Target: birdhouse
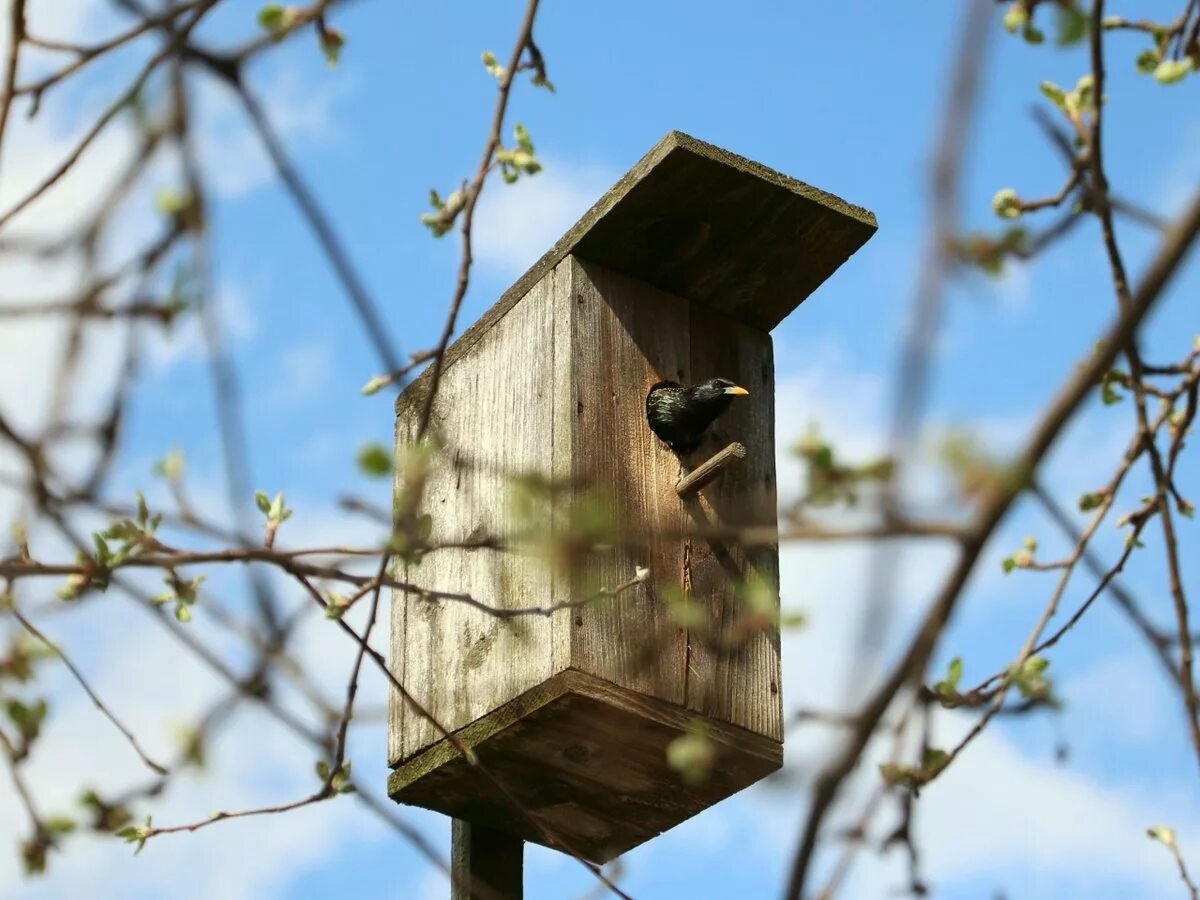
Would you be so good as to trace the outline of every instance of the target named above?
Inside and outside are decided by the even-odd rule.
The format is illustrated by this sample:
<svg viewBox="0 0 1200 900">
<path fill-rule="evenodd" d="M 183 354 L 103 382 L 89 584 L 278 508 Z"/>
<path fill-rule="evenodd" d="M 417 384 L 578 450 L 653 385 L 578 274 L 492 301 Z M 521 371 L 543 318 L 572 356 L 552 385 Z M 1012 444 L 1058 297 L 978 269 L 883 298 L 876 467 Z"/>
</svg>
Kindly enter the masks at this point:
<svg viewBox="0 0 1200 900">
<path fill-rule="evenodd" d="M 429 717 L 392 691 L 389 727 L 390 797 L 604 863 L 768 775 L 783 763 L 772 329 L 866 242 L 877 227 L 871 212 L 711 145 L 672 131 L 626 174 L 557 244 L 448 349 L 429 421 L 440 447 L 424 478 L 422 510 L 432 518 L 431 551 L 402 569 L 403 582 L 457 597 L 396 590 L 391 601 L 393 673 Z M 685 455 L 658 439 L 647 422 L 647 394 L 665 380 L 689 386 L 717 376 L 745 389 Z M 417 431 L 432 383 L 427 370 L 397 400 L 397 446 L 401 457 Z M 456 737 L 448 740 L 429 716 Z"/>
</svg>

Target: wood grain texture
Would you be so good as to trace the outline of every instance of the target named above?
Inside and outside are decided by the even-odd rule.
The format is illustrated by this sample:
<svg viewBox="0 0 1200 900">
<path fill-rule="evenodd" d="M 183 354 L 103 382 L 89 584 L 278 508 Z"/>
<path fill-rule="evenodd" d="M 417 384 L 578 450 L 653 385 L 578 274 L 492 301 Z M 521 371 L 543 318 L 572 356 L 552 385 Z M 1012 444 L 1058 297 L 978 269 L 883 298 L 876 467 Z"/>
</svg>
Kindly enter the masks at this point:
<svg viewBox="0 0 1200 900">
<path fill-rule="evenodd" d="M 478 343 L 468 363 L 447 367 L 433 411 L 432 428 L 443 443 L 426 485 L 424 510 L 433 517 L 433 541 L 463 541 L 482 535 L 510 535 L 514 530 L 510 477 L 533 472 L 543 476 L 551 471 L 555 374 L 553 350 L 552 279 L 541 283 Z M 393 660 L 407 688 L 448 729 L 460 728 L 550 676 L 552 671 L 551 622 L 539 617 L 501 620 L 459 603 L 396 595 L 393 599 Z M 507 608 L 546 605 L 552 594 L 551 572 L 541 560 L 506 549 L 437 549 L 407 571 L 408 580 L 421 586 L 467 593 L 484 602 Z M 411 756 L 440 737 L 431 724 L 393 699 L 392 763 Z M 398 413 L 401 434 L 420 411 L 423 396 L 413 391 Z"/>
<path fill-rule="evenodd" d="M 783 761 L 780 742 L 717 722 L 708 729 L 716 756 L 709 777 L 697 784 L 685 783 L 666 763 L 668 745 L 687 731 L 694 716 L 675 705 L 628 690 L 585 673 L 567 670 L 461 731 L 458 737 L 475 749 L 483 766 L 535 816 L 535 824 L 522 817 L 475 767 L 468 766 L 444 739 L 392 772 L 388 792 L 393 799 L 478 822 L 533 842 L 551 846 L 545 827 L 593 862 L 605 862 L 776 771 Z"/>
<path fill-rule="evenodd" d="M 523 843 L 521 839 L 485 826 L 474 824 L 457 818 L 452 821 L 451 862 L 454 877 L 451 900 L 523 900 Z"/>
<path fill-rule="evenodd" d="M 576 261 L 572 269 L 571 346 L 571 387 L 573 406 L 570 452 L 572 478 L 589 492 L 574 501 L 601 503 L 618 521 L 622 537 L 647 539 L 649 546 L 594 554 L 574 572 L 567 590 L 575 598 L 628 580 L 639 565 L 650 569 L 650 582 L 609 601 L 577 608 L 570 635 L 571 666 L 661 699 L 682 704 L 685 695 L 686 633 L 674 625 L 662 591 L 682 586 L 682 543 L 655 537 L 656 533 L 680 533 L 684 525 L 682 506 L 673 489 L 681 471 L 679 459 L 650 432 L 645 416 L 645 399 L 652 385 L 665 379 L 688 380 L 689 303 L 595 264 Z"/>
<path fill-rule="evenodd" d="M 770 330 L 789 314 L 871 237 L 877 227 L 874 216 L 865 210 L 759 164 L 679 132 L 672 132 L 633 171 L 634 179 L 621 181 L 622 196 L 601 216 L 595 218 L 572 252 L 764 330 Z"/>
<path fill-rule="evenodd" d="M 409 597 L 402 592 L 390 590 L 390 645 L 389 668 L 401 683 L 408 686 L 407 673 L 406 631 L 409 605 L 420 602 L 414 597 Z M 414 412 L 396 416 L 394 432 L 395 436 L 395 459 L 393 485 L 393 517 L 398 506 L 403 486 L 401 459 L 405 449 L 416 436 L 420 413 Z M 404 725 L 407 714 L 405 707 L 406 702 L 398 691 L 391 688 L 388 692 L 388 757 L 390 766 L 402 758 Z M 409 565 L 402 563 L 398 567 L 398 575 L 407 583 L 412 572 Z"/>
<path fill-rule="evenodd" d="M 681 499 L 686 500 L 717 478 L 728 469 L 736 465 L 746 458 L 747 450 L 741 442 L 733 442 L 728 445 L 706 460 L 686 475 L 676 484 L 675 492 Z"/>
<path fill-rule="evenodd" d="M 770 330 L 814 291 L 876 232 L 875 215 L 838 197 L 678 131 L 671 131 L 625 174 L 566 234 L 447 349 L 447 365 L 466 354 L 510 309 L 572 253 L 727 314 L 763 330 Z M 431 375 L 426 369 L 409 390 L 427 391 Z"/>
<path fill-rule="evenodd" d="M 738 587 L 747 581 L 760 580 L 778 616 L 778 545 L 747 548 L 735 541 L 694 539 L 687 542 L 688 575 L 692 596 L 709 610 L 708 624 L 690 631 L 686 706 L 705 715 L 782 740 L 781 670 L 779 636 L 769 611 L 747 609 Z M 717 376 L 729 378 L 750 390 L 750 397 L 736 399 L 710 430 L 690 459 L 701 462 L 731 441 L 743 440 L 748 452 L 745 459 L 684 504 L 693 528 L 759 526 L 777 526 L 774 439 L 774 374 L 771 336 L 722 315 L 697 307 L 692 310 L 690 351 L 692 378 L 698 381 Z"/>
<path fill-rule="evenodd" d="M 576 412 L 573 385 L 576 379 L 573 354 L 572 319 L 576 300 L 573 291 L 575 262 L 568 257 L 557 265 L 552 273 L 553 343 L 553 352 L 555 364 L 554 405 L 552 417 L 553 451 L 551 477 L 556 486 L 571 484 L 573 477 L 572 437 Z M 557 672 L 570 666 L 570 648 L 574 617 L 574 611 L 566 609 L 551 616 L 552 671 Z M 570 527 L 570 512 L 567 503 L 555 502 L 552 508 L 553 526 L 556 533 L 562 533 Z M 555 599 L 572 599 L 571 579 L 556 571 L 551 574 Z"/>
</svg>

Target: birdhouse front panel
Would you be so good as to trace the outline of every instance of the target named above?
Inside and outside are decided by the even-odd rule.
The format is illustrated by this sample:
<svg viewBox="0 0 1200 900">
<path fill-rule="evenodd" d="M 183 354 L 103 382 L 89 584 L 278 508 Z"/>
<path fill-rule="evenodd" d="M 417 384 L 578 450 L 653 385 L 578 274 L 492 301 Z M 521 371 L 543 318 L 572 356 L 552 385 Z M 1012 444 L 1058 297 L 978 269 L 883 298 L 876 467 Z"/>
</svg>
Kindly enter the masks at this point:
<svg viewBox="0 0 1200 900">
<path fill-rule="evenodd" d="M 393 695 L 392 762 L 404 761 L 443 737 L 431 718 L 450 731 L 461 728 L 569 667 L 780 741 L 776 548 L 767 534 L 775 525 L 771 343 L 767 334 L 574 256 L 563 261 L 443 373 L 429 428 L 439 447 L 424 479 L 424 508 L 432 520 L 431 543 L 442 546 L 403 569 L 404 581 L 436 592 L 464 595 L 476 603 L 413 591 L 393 607 L 393 666 L 428 716 Z M 682 458 L 653 434 L 646 421 L 646 395 L 654 384 L 669 379 L 688 384 L 719 373 L 749 388 L 705 435 L 700 446 Z M 691 499 L 681 500 L 674 488 L 689 466 L 737 438 L 749 447 L 746 460 Z M 397 426 L 402 455 L 422 416 L 426 394 L 415 390 L 398 409 Z M 524 482 L 548 486 L 543 522 L 530 521 L 513 506 Z M 576 603 L 553 614 L 497 617 L 475 603 L 507 611 Z M 548 559 L 532 530 L 544 527 L 566 558 Z M 647 579 L 610 598 L 606 593 L 633 578 L 643 568 Z M 404 459 L 396 467 L 403 488 Z"/>
<path fill-rule="evenodd" d="M 773 423 L 773 367 L 770 335 L 589 261 L 577 259 L 571 271 L 570 331 L 572 343 L 570 476 L 582 489 L 575 502 L 604 502 L 620 533 L 619 549 L 590 555 L 558 593 L 583 598 L 627 581 L 640 566 L 648 570 L 648 581 L 612 599 L 602 599 L 573 611 L 570 665 L 618 684 L 780 740 L 777 566 Z M 668 380 L 690 385 L 720 375 L 748 389 L 709 429 L 699 446 L 681 457 L 652 433 L 646 419 L 646 395 L 655 384 Z M 746 444 L 747 458 L 693 498 L 681 500 L 674 487 L 685 472 L 735 439 Z"/>
</svg>

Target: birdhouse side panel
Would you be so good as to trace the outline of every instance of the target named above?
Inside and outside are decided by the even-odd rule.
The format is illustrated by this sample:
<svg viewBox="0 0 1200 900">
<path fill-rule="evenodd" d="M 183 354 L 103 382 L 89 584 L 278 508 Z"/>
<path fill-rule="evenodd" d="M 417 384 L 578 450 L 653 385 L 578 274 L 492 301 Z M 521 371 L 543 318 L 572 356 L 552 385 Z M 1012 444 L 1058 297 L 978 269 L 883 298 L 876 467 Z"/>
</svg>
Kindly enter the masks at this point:
<svg viewBox="0 0 1200 900">
<path fill-rule="evenodd" d="M 517 503 L 517 483 L 525 475 L 548 481 L 552 474 L 554 392 L 557 381 L 554 359 L 553 276 L 551 272 L 444 372 L 434 404 L 430 431 L 440 443 L 426 482 L 422 510 L 432 516 L 431 544 L 472 545 L 494 538 L 503 548 L 451 546 L 432 550 L 405 571 L 405 580 L 424 589 L 464 594 L 484 605 L 505 609 L 543 607 L 551 601 L 552 571 L 533 545 L 519 539 L 539 526 L 538 500 Z M 392 665 L 402 684 L 441 726 L 451 732 L 472 722 L 550 677 L 553 671 L 552 620 L 535 614 L 502 619 L 464 602 L 396 591 L 393 595 Z M 394 766 L 442 738 L 442 730 L 391 692 L 390 762 Z M 425 395 L 415 392 L 398 405 L 398 435 L 411 438 L 421 415 Z M 398 446 L 398 477 L 402 477 L 404 445 Z"/>
<path fill-rule="evenodd" d="M 768 334 L 725 315 L 695 305 L 691 315 L 690 368 L 695 382 L 718 376 L 731 379 L 750 391 L 715 422 L 692 458 L 702 461 L 734 440 L 746 445 L 746 458 L 684 503 L 688 524 L 694 532 L 715 532 L 719 537 L 689 539 L 685 544 L 686 578 L 696 602 L 706 607 L 706 620 L 689 629 L 687 707 L 710 717 L 782 741 L 780 647 L 777 623 L 779 613 L 778 548 L 773 536 L 777 525 L 774 417 L 774 374 L 772 340 Z"/>
<path fill-rule="evenodd" d="M 673 488 L 681 473 L 680 460 L 648 429 L 645 404 L 648 392 L 656 382 L 689 378 L 689 304 L 682 299 L 588 261 L 574 260 L 571 290 L 571 389 L 570 466 L 577 488 L 573 502 L 576 511 L 612 519 L 626 545 L 587 555 L 562 582 L 563 593 L 580 600 L 628 582 L 640 566 L 649 569 L 649 579 L 613 597 L 603 597 L 573 610 L 570 629 L 570 665 L 618 685 L 683 705 L 686 679 L 686 633 L 676 624 L 669 599 L 680 596 L 684 549 L 678 537 L 683 525 L 682 508 Z"/>
</svg>

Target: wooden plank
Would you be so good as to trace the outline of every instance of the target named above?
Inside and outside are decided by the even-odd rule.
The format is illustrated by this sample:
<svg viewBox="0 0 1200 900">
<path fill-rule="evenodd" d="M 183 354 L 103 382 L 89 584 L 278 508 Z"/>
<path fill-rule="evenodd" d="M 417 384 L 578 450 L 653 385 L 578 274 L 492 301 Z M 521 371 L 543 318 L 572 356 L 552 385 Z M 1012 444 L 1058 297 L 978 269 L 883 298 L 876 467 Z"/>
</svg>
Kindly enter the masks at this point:
<svg viewBox="0 0 1200 900">
<path fill-rule="evenodd" d="M 446 368 L 431 422 L 443 445 L 427 481 L 424 508 L 433 518 L 433 541 L 461 542 L 482 536 L 510 536 L 518 527 L 511 501 L 511 477 L 533 472 L 545 478 L 551 472 L 554 375 L 552 286 L 549 280 L 540 284 L 475 347 L 469 363 Z M 402 660 L 404 684 L 445 727 L 456 730 L 551 675 L 551 622 L 538 616 L 501 620 L 457 602 L 428 600 L 411 595 L 393 600 L 393 659 Z M 552 584 L 549 569 L 535 556 L 511 550 L 482 549 L 437 549 L 408 571 L 409 580 L 424 587 L 468 593 L 478 600 L 500 607 L 540 606 L 549 602 Z M 433 743 L 440 735 L 431 724 L 408 709 L 399 710 L 399 745 L 392 741 L 392 765 Z M 414 391 L 398 412 L 402 422 L 419 416 L 423 398 Z"/>
<path fill-rule="evenodd" d="M 687 708 L 782 741 L 782 718 L 779 633 L 769 617 L 747 608 L 738 587 L 757 578 L 772 595 L 775 616 L 778 612 L 778 546 L 743 547 L 737 541 L 695 539 L 688 541 L 688 578 L 694 598 L 708 608 L 709 621 L 689 634 Z M 693 528 L 777 525 L 774 442 L 774 375 L 771 336 L 725 316 L 696 307 L 691 318 L 691 372 L 695 382 L 718 376 L 731 379 L 750 390 L 750 396 L 738 399 L 713 426 L 691 459 L 702 460 L 731 441 L 743 441 L 748 451 L 746 459 L 684 504 Z"/>
<path fill-rule="evenodd" d="M 592 223 L 572 252 L 764 330 L 773 329 L 870 238 L 878 226 L 872 213 L 759 164 L 679 132 L 672 132 L 659 146 L 667 145 L 648 167 L 645 160 L 634 168 L 636 180 L 617 185 L 623 192 L 618 201 Z"/>
<path fill-rule="evenodd" d="M 568 669 L 456 734 L 477 753 L 482 766 L 469 766 L 444 739 L 392 772 L 387 789 L 392 799 L 471 820 L 542 845 L 554 846 L 553 836 L 596 863 L 603 863 L 657 835 L 776 771 L 782 764 L 782 743 L 718 721 L 706 727 L 714 758 L 706 778 L 687 782 L 667 764 L 667 747 L 690 730 L 695 717 L 681 707 L 627 689 L 579 671 Z M 506 794 L 515 796 L 534 821 L 514 809 Z M 480 771 L 484 768 L 505 787 L 500 793 Z"/>
<path fill-rule="evenodd" d="M 523 840 L 487 827 L 455 818 L 452 822 L 451 864 L 453 876 L 452 900 L 520 900 L 523 896 Z"/>
<path fill-rule="evenodd" d="M 650 545 L 591 555 L 574 573 L 569 595 L 582 598 L 630 579 L 639 565 L 650 569 L 650 582 L 615 598 L 574 610 L 570 663 L 575 667 L 652 696 L 682 704 L 685 695 L 686 633 L 673 624 L 662 591 L 682 584 L 682 544 L 676 539 L 658 539 L 657 533 L 679 534 L 684 525 L 682 506 L 673 489 L 682 471 L 679 459 L 650 432 L 645 416 L 645 399 L 652 385 L 665 379 L 687 380 L 689 303 L 591 263 L 576 262 L 573 274 L 571 336 L 573 418 L 571 452 L 573 478 L 592 493 L 575 497 L 574 503 L 598 503 L 618 519 L 622 537 L 647 540 Z"/>
<path fill-rule="evenodd" d="M 688 499 L 720 476 L 728 469 L 743 461 L 748 453 L 746 447 L 737 441 L 728 445 L 683 477 L 676 485 L 675 492 L 682 499 Z"/>
<path fill-rule="evenodd" d="M 566 487 L 574 478 L 572 438 L 576 406 L 573 387 L 576 381 L 572 343 L 572 317 L 576 301 L 572 291 L 575 280 L 573 259 L 567 257 L 554 269 L 552 286 L 554 379 L 554 404 L 552 416 L 552 477 L 555 484 Z M 574 612 L 570 608 L 553 613 L 551 620 L 552 670 L 557 672 L 569 668 Z M 565 600 L 572 596 L 572 580 L 560 571 L 553 571 L 552 576 L 554 600 Z M 568 503 L 555 502 L 552 511 L 554 530 L 561 535 L 569 526 L 570 516 Z"/>
<path fill-rule="evenodd" d="M 405 638 L 409 603 L 416 601 L 393 589 L 390 593 L 390 668 L 401 684 L 407 685 L 406 661 L 407 657 Z M 396 447 L 393 486 L 393 516 L 403 488 L 403 480 L 400 461 L 403 449 L 415 438 L 419 413 L 409 412 L 396 417 L 394 433 Z M 397 690 L 388 689 L 388 759 L 391 764 L 403 757 L 402 735 L 404 730 L 405 702 Z M 408 564 L 401 564 L 398 570 L 400 577 L 407 582 L 411 573 Z"/>
<path fill-rule="evenodd" d="M 595 205 L 476 322 L 447 349 L 447 365 L 464 356 L 537 284 L 571 254 L 589 259 L 769 331 L 794 309 L 872 236 L 878 227 L 873 213 L 838 197 L 678 131 L 671 131 L 623 176 Z M 426 370 L 408 390 L 427 390 L 430 375 Z"/>
</svg>

